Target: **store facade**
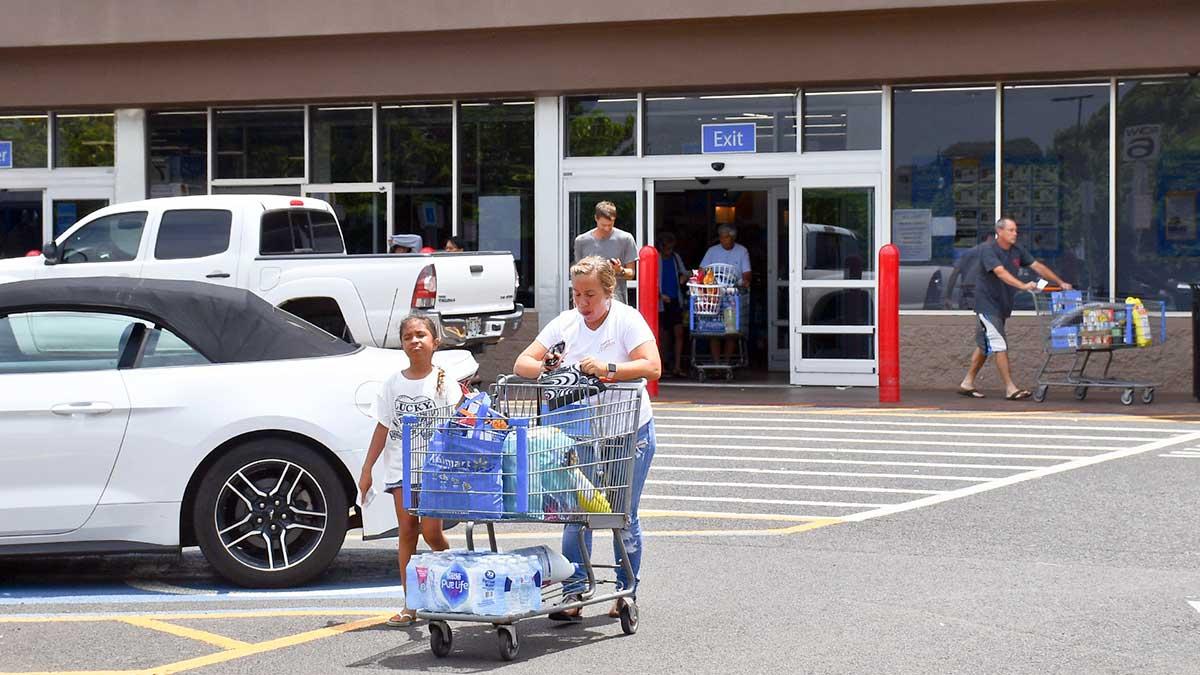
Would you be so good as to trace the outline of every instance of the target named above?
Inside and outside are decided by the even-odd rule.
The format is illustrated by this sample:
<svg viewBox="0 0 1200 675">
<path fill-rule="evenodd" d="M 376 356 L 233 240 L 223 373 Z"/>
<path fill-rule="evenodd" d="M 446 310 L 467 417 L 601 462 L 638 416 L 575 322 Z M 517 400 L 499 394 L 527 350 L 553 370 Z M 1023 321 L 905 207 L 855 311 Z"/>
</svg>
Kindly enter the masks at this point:
<svg viewBox="0 0 1200 675">
<path fill-rule="evenodd" d="M 882 243 L 897 242 L 902 254 L 902 348 L 906 384 L 943 386 L 970 350 L 972 296 L 956 263 L 1003 212 L 1019 219 L 1025 246 L 1064 277 L 1100 296 L 1163 299 L 1173 311 L 1188 309 L 1191 295 L 1177 285 L 1200 278 L 1200 121 L 1200 49 L 1179 38 L 1200 27 L 1200 10 L 1189 3 L 1030 2 L 872 3 L 849 12 L 819 1 L 781 16 L 766 2 L 750 2 L 735 15 L 695 9 L 694 16 L 657 17 L 626 2 L 629 20 L 593 22 L 566 8 L 544 8 L 538 20 L 483 19 L 463 13 L 398 15 L 379 2 L 374 23 L 350 15 L 333 21 L 317 36 L 250 16 L 236 30 L 198 18 L 183 42 L 161 43 L 133 26 L 98 38 L 68 29 L 0 36 L 0 47 L 16 67 L 0 73 L 0 253 L 19 255 L 105 203 L 179 194 L 264 192 L 321 197 L 338 208 L 352 252 L 381 252 L 388 233 L 416 233 L 437 249 L 453 236 L 471 248 L 512 250 L 522 276 L 521 300 L 543 322 L 566 307 L 570 241 L 589 226 L 595 201 L 617 202 L 619 224 L 646 245 L 671 232 L 688 267 L 697 266 L 720 224 L 734 225 L 753 258 L 751 365 L 769 382 L 874 386 L 876 375 L 874 253 Z M 1024 361 L 1031 362 L 1041 345 L 1031 333 Z M 168 3 L 138 2 L 149 17 Z"/>
</svg>

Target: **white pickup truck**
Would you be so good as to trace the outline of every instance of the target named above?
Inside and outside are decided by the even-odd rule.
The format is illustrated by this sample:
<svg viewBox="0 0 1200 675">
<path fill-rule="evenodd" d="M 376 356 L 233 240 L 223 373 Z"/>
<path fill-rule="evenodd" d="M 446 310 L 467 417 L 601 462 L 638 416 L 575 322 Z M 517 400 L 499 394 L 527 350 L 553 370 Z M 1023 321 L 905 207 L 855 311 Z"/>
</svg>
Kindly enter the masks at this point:
<svg viewBox="0 0 1200 675">
<path fill-rule="evenodd" d="M 444 330 L 443 346 L 473 348 L 498 342 L 519 329 L 524 307 L 514 301 L 518 274 L 509 252 L 482 252 L 382 255 L 347 255 L 340 227 L 330 205 L 322 200 L 268 195 L 207 195 L 146 200 L 109 206 L 89 215 L 44 247 L 42 256 L 0 260 L 0 282 L 59 277 L 118 276 L 206 281 L 250 290 L 273 304 L 349 341 L 384 348 L 399 348 L 398 322 L 414 309 L 437 315 Z"/>
</svg>

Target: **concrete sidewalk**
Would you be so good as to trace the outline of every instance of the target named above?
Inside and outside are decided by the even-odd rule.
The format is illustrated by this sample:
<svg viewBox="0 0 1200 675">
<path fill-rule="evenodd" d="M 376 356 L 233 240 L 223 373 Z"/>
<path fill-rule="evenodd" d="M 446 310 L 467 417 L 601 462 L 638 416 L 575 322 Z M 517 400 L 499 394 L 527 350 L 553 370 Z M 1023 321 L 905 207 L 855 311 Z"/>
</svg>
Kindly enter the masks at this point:
<svg viewBox="0 0 1200 675">
<path fill-rule="evenodd" d="M 1076 400 L 1070 387 L 1052 387 L 1042 404 L 1029 399 L 1021 401 L 1007 401 L 1000 390 L 984 390 L 985 399 L 969 399 L 959 395 L 953 390 L 902 390 L 900 403 L 879 403 L 877 389 L 865 387 L 843 388 L 832 387 L 740 386 L 736 383 L 697 385 L 669 383 L 661 387 L 657 402 L 733 405 L 774 405 L 892 409 L 918 409 L 998 413 L 1044 412 L 1128 415 L 1184 421 L 1200 421 L 1200 403 L 1190 396 L 1177 393 L 1156 393 L 1153 404 L 1146 405 L 1141 402 L 1139 389 L 1133 405 L 1125 406 L 1120 403 L 1120 389 L 1092 390 L 1084 401 Z"/>
</svg>

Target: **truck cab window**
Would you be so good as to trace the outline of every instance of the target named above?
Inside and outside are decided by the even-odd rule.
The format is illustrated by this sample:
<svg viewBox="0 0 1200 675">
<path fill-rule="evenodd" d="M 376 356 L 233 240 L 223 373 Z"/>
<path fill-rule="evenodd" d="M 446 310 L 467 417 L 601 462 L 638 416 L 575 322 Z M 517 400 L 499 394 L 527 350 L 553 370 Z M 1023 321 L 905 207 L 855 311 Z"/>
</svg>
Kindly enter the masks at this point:
<svg viewBox="0 0 1200 675">
<path fill-rule="evenodd" d="M 147 216 L 147 212 L 131 212 L 107 215 L 96 219 L 86 224 L 67 237 L 62 245 L 61 263 L 111 262 L 131 261 L 136 258 Z"/>
<path fill-rule="evenodd" d="M 262 218 L 260 248 L 260 255 L 321 254 L 335 254 L 344 252 L 344 247 L 336 220 L 332 214 L 324 211 L 301 209 L 293 209 L 284 211 L 274 211 L 265 213 Z"/>
<path fill-rule="evenodd" d="M 230 243 L 232 216 L 231 211 L 210 209 L 197 209 L 195 210 L 172 210 L 164 213 L 159 226 L 155 250 L 155 258 L 159 260 L 170 260 L 198 258 L 220 254 L 228 250 Z"/>
</svg>

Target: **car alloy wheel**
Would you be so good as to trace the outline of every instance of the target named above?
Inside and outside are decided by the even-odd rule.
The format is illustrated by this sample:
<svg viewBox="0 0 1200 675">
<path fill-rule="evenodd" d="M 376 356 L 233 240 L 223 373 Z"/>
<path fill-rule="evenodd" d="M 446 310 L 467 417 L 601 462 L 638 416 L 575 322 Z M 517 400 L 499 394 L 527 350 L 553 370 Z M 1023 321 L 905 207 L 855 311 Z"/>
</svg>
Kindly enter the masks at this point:
<svg viewBox="0 0 1200 675">
<path fill-rule="evenodd" d="M 235 560 L 252 569 L 266 571 L 282 570 L 300 564 L 314 552 L 325 535 L 329 517 L 327 501 L 320 485 L 309 472 L 292 462 L 280 459 L 266 459 L 253 462 L 238 469 L 223 485 L 217 497 L 214 513 L 215 525 L 222 545 Z"/>
</svg>

